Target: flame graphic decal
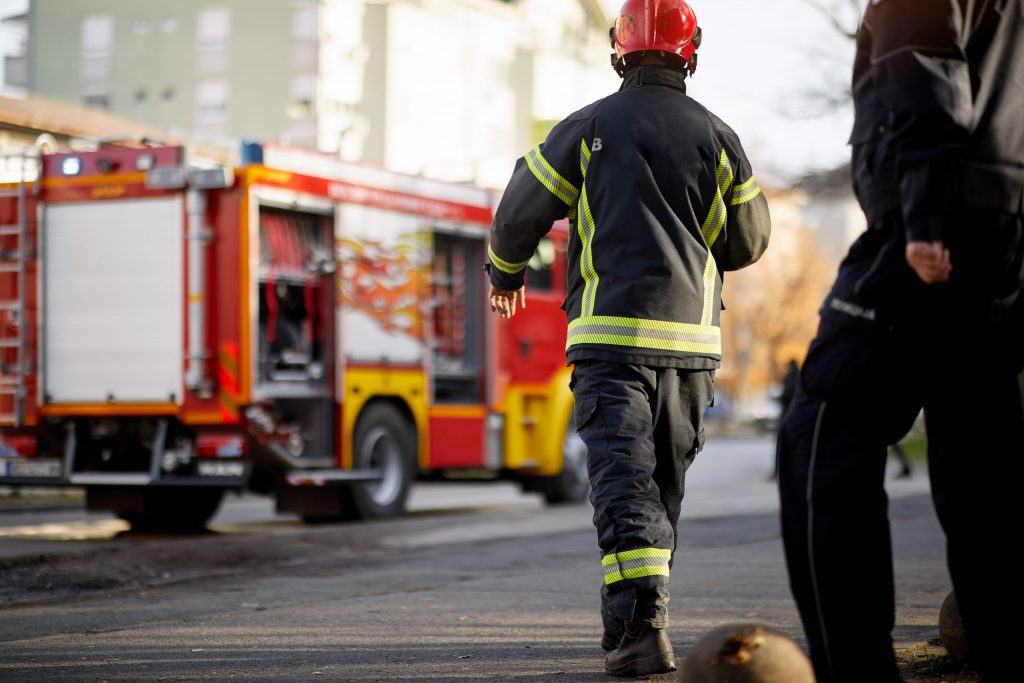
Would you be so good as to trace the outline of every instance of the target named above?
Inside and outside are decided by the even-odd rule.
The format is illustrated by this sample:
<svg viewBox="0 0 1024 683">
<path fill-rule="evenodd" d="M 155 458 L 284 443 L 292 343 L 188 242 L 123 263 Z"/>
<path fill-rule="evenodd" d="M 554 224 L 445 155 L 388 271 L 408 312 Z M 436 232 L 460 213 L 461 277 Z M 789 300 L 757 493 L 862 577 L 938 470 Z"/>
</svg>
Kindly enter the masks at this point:
<svg viewBox="0 0 1024 683">
<path fill-rule="evenodd" d="M 429 254 L 430 236 L 426 231 L 404 235 L 396 246 L 386 246 L 375 240 L 340 239 L 337 243 L 337 255 L 342 274 L 338 279 L 339 296 L 343 304 L 365 313 L 378 323 L 383 330 L 391 334 L 399 334 L 423 341 L 428 310 L 424 293 L 428 291 L 430 276 L 426 255 Z"/>
</svg>

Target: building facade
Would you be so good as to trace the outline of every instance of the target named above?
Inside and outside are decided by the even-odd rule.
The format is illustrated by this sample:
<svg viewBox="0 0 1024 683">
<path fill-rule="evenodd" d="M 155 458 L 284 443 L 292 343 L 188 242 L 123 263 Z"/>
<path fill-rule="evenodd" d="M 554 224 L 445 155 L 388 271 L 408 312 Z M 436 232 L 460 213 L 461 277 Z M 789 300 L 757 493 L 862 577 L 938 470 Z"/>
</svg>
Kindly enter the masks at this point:
<svg viewBox="0 0 1024 683">
<path fill-rule="evenodd" d="M 608 64 L 608 18 L 598 0 L 184 0 L 33 0 L 29 12 L 28 88 L 32 92 L 103 108 L 189 139 L 219 142 L 251 137 L 316 148 L 349 159 L 377 163 L 399 171 L 502 187 L 516 158 L 537 142 L 556 120 L 617 88 L 617 79 Z"/>
</svg>

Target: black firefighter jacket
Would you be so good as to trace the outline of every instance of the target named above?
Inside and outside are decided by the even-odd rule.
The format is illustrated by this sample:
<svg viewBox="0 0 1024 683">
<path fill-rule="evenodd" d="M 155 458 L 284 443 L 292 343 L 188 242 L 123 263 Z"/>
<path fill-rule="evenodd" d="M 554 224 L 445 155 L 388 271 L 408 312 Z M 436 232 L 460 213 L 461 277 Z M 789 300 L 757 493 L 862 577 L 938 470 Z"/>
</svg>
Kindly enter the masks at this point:
<svg viewBox="0 0 1024 683">
<path fill-rule="evenodd" d="M 683 74 L 663 67 L 641 66 L 628 72 L 619 91 L 567 117 L 552 130 L 545 142 L 520 159 L 496 211 L 488 250 L 492 285 L 511 291 L 523 285 L 526 268 L 539 242 L 558 218 L 570 217 L 566 311 L 568 316 L 567 355 L 569 363 L 590 358 L 665 367 L 708 369 L 717 367 L 721 356 L 720 322 L 722 273 L 753 264 L 767 248 L 771 225 L 767 205 L 735 132 L 685 93 Z"/>
<path fill-rule="evenodd" d="M 1024 214 L 1024 0 L 871 0 L 859 30 L 853 80 L 855 120 L 851 141 L 853 145 L 853 177 L 856 194 L 871 223 L 901 207 L 908 240 L 949 240 L 943 230 L 971 228 L 950 224 L 951 208 L 969 206 L 1009 214 Z"/>
</svg>

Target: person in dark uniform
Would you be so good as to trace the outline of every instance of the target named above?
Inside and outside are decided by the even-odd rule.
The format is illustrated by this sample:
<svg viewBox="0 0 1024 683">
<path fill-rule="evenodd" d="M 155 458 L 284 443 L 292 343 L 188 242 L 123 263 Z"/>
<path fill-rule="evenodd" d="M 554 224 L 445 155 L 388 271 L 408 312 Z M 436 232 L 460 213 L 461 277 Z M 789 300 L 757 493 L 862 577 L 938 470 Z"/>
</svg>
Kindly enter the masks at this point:
<svg viewBox="0 0 1024 683">
<path fill-rule="evenodd" d="M 893 650 L 894 594 L 890 531 L 883 482 L 887 447 L 906 434 L 923 406 L 925 412 L 932 497 L 946 538 L 948 563 L 971 654 L 986 681 L 1020 681 L 1019 624 L 1024 605 L 1018 545 L 1024 534 L 1024 424 L 1020 293 L 1024 275 L 1024 6 L 1020 0 L 871 0 L 858 31 L 854 73 L 853 184 L 870 226 L 851 248 L 822 307 L 820 325 L 804 362 L 797 396 L 782 425 L 780 484 L 783 534 L 790 580 L 819 681 L 900 681 Z"/>
<path fill-rule="evenodd" d="M 787 369 L 782 381 L 781 391 L 777 399 L 780 405 L 779 424 L 781 423 L 789 409 L 796 394 L 797 387 L 799 382 L 799 367 L 795 359 L 791 359 L 787 365 Z M 773 469 L 770 480 L 778 480 L 780 459 L 779 452 L 779 439 L 777 433 L 776 438 L 776 445 Z"/>
<path fill-rule="evenodd" d="M 713 374 L 721 359 L 720 315 L 722 272 L 749 266 L 765 252 L 771 228 L 766 203 L 735 132 L 686 94 L 684 79 L 695 71 L 700 32 L 693 11 L 684 0 L 626 0 L 612 30 L 613 66 L 624 79 L 619 91 L 568 116 L 551 131 L 545 142 L 520 159 L 495 214 L 489 248 L 492 308 L 508 318 L 525 302 L 524 271 L 539 241 L 555 220 L 568 216 L 571 221 L 566 309 L 568 321 L 567 358 L 573 366 L 574 424 L 587 447 L 592 499 L 604 574 L 602 608 L 607 673 L 632 677 L 674 670 L 676 661 L 666 634 L 669 575 L 686 470 L 703 444 L 702 416 L 713 400 Z"/>
</svg>

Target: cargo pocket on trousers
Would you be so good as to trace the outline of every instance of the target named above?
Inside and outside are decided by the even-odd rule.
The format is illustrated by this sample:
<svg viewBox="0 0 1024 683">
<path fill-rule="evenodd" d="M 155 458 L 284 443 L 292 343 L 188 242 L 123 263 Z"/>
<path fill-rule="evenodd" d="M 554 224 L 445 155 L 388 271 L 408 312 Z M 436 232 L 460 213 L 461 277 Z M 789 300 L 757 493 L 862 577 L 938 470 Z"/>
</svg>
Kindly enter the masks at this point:
<svg viewBox="0 0 1024 683">
<path fill-rule="evenodd" d="M 598 398 L 596 394 L 586 396 L 575 403 L 573 413 L 573 424 L 574 430 L 578 433 L 592 420 L 597 410 Z"/>
</svg>

